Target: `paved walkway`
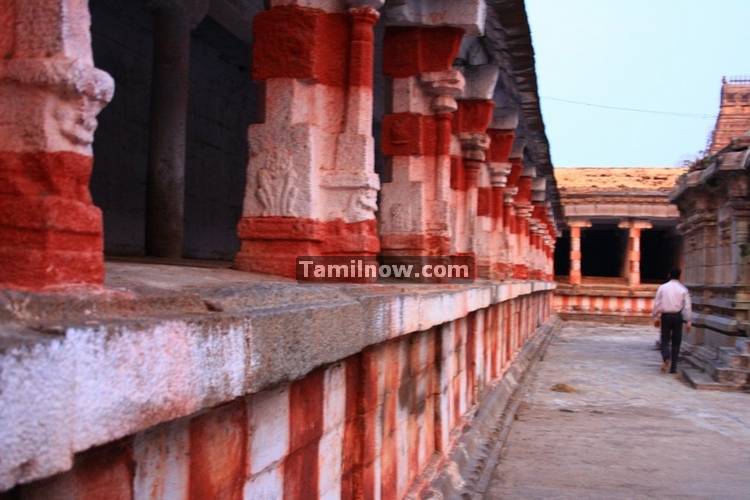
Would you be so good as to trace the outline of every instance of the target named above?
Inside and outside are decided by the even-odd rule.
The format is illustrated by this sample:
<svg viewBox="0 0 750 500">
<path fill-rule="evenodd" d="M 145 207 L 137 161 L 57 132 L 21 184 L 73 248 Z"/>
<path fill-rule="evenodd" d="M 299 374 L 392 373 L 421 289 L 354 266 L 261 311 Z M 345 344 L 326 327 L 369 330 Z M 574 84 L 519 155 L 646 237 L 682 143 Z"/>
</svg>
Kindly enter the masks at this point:
<svg viewBox="0 0 750 500">
<path fill-rule="evenodd" d="M 550 346 L 544 360 L 540 362 L 510 433 L 508 442 L 490 483 L 486 498 L 546 499 L 551 498 L 604 498 L 608 499 L 661 498 L 681 498 L 750 499 L 750 394 L 695 391 L 672 376 L 659 374 L 660 356 L 653 348 L 656 330 L 647 326 L 618 326 L 587 323 L 568 323 Z M 549 389 L 560 382 L 576 388 L 576 393 L 555 392 Z"/>
</svg>

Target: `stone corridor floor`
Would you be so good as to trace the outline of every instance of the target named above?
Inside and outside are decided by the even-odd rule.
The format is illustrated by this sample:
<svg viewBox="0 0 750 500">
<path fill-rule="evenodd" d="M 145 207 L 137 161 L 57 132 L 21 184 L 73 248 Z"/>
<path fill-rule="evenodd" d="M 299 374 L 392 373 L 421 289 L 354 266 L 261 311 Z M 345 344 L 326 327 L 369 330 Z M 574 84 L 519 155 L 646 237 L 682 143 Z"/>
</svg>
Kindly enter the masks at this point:
<svg viewBox="0 0 750 500">
<path fill-rule="evenodd" d="M 550 345 L 543 361 L 538 363 L 485 496 L 491 499 L 594 498 L 598 499 L 677 498 L 750 499 L 750 394 L 695 391 L 673 376 L 659 373 L 660 356 L 653 346 L 657 331 L 650 326 L 622 326 L 588 323 L 567 323 Z M 575 393 L 553 392 L 551 387 L 561 382 L 576 389 Z"/>
</svg>

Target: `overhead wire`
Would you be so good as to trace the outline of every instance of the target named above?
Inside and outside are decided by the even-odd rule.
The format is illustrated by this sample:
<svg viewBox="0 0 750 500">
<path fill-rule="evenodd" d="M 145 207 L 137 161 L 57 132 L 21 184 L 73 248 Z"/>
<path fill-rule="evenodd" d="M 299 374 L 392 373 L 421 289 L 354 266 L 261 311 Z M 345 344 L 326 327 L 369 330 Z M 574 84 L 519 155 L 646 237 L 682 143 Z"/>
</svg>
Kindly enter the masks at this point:
<svg viewBox="0 0 750 500">
<path fill-rule="evenodd" d="M 693 113 L 658 110 L 617 106 L 594 103 L 548 96 L 540 96 L 542 99 L 592 107 L 606 109 L 622 111 L 643 113 L 676 116 L 705 119 L 711 118 L 715 118 L 715 115 L 699 113 Z"/>
</svg>

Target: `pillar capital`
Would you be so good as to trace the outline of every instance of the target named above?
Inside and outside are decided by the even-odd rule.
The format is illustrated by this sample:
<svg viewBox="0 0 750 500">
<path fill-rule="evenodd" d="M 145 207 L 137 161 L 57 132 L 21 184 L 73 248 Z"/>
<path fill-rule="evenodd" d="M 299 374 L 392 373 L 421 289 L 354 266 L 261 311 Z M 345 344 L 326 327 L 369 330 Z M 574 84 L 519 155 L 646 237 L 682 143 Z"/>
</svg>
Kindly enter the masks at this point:
<svg viewBox="0 0 750 500">
<path fill-rule="evenodd" d="M 650 229 L 654 226 L 650 221 L 635 220 L 629 219 L 631 220 L 625 220 L 618 223 L 618 228 L 623 229 Z"/>
<path fill-rule="evenodd" d="M 490 142 L 489 138 L 486 134 L 479 132 L 465 132 L 459 134 L 459 139 L 461 143 L 464 158 L 470 160 L 484 161 L 486 158 L 486 152 L 489 147 Z"/>
<path fill-rule="evenodd" d="M 588 228 L 592 225 L 590 221 L 589 220 L 579 219 L 572 219 L 574 220 L 569 220 L 568 223 L 569 227 L 574 228 Z"/>
<path fill-rule="evenodd" d="M 512 165 L 508 162 L 497 162 L 489 161 L 488 166 L 490 177 L 490 183 L 492 187 L 497 187 L 502 188 L 506 186 L 507 182 L 507 177 L 511 170 Z"/>
<path fill-rule="evenodd" d="M 378 10 L 385 4 L 385 0 L 347 0 L 347 3 L 350 9 L 357 9 L 366 8 L 374 10 Z"/>
</svg>

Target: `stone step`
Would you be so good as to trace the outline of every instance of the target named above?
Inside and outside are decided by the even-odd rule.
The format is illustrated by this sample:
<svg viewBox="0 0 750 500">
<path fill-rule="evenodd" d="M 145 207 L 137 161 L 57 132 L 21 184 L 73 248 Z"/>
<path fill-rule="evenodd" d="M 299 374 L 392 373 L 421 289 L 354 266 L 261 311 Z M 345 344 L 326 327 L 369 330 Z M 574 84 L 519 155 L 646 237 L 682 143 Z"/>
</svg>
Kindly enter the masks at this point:
<svg viewBox="0 0 750 500">
<path fill-rule="evenodd" d="M 741 354 L 736 348 L 728 347 L 721 347 L 719 350 L 719 358 L 722 363 L 732 368 L 746 369 L 750 368 L 750 354 Z"/>
<path fill-rule="evenodd" d="M 742 337 L 735 340 L 735 347 L 738 352 L 742 354 L 750 355 L 750 338 L 744 338 Z"/>
<path fill-rule="evenodd" d="M 734 390 L 734 388 L 718 382 L 714 380 L 706 373 L 696 368 L 680 368 L 680 373 L 683 379 L 692 387 L 699 390 L 706 390 L 723 391 Z"/>
<path fill-rule="evenodd" d="M 713 371 L 712 375 L 714 379 L 720 382 L 738 386 L 750 386 L 750 370 L 736 369 L 721 365 L 712 365 Z"/>
</svg>

